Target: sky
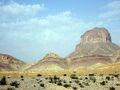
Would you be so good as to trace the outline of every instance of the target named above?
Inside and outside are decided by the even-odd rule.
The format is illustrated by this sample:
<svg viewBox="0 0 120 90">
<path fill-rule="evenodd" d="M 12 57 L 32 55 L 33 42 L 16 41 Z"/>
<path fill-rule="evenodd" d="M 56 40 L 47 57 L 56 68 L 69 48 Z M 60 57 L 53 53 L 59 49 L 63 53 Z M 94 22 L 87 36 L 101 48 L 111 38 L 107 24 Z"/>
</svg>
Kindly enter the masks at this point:
<svg viewBox="0 0 120 90">
<path fill-rule="evenodd" d="M 0 0 L 0 53 L 3 53 L 11 55 L 26 62 L 31 63 L 36 62 L 41 59 L 49 52 L 54 52 L 58 54 L 63 57 L 65 57 L 70 54 L 74 50 L 76 45 L 80 42 L 80 36 L 85 33 L 84 32 L 93 28 L 94 27 L 104 27 L 109 30 L 110 33 L 112 37 L 112 41 L 117 44 L 120 45 L 120 38 L 119 40 L 120 34 L 120 0 Z"/>
</svg>

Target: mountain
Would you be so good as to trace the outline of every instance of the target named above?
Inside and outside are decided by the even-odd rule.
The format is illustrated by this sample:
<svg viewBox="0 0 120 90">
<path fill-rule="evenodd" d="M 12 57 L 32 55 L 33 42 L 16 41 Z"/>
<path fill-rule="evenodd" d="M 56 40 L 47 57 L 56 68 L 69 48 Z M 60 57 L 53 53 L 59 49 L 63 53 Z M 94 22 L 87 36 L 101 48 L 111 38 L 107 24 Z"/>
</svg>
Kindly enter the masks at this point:
<svg viewBox="0 0 120 90">
<path fill-rule="evenodd" d="M 7 54 L 0 54 L 0 71 L 6 70 L 7 71 L 11 71 L 20 70 L 21 66 L 22 66 L 26 63 L 14 57 Z"/>
<path fill-rule="evenodd" d="M 120 62 L 120 49 L 116 51 L 111 55 L 115 58 L 115 62 Z"/>
<path fill-rule="evenodd" d="M 63 70 L 68 67 L 65 65 L 67 65 L 67 61 L 63 58 L 62 58 L 56 54 L 55 53 L 51 53 L 51 52 L 47 54 L 46 55 L 43 59 L 38 61 L 37 63 L 33 65 L 29 68 L 27 70 L 37 71 L 42 70 L 46 71 L 47 70 Z"/>
<path fill-rule="evenodd" d="M 72 67 L 73 66 L 77 66 L 75 65 L 79 66 L 80 65 L 87 66 L 97 63 L 101 63 L 105 64 L 114 62 L 112 60 L 111 54 L 117 50 L 120 49 L 120 47 L 117 45 L 113 43 L 112 42 L 111 36 L 107 29 L 105 28 L 100 28 L 96 27 L 94 28 L 90 30 L 89 30 L 82 35 L 81 37 L 81 41 L 76 47 L 75 51 L 70 54 L 67 58 L 71 60 Z"/>
</svg>

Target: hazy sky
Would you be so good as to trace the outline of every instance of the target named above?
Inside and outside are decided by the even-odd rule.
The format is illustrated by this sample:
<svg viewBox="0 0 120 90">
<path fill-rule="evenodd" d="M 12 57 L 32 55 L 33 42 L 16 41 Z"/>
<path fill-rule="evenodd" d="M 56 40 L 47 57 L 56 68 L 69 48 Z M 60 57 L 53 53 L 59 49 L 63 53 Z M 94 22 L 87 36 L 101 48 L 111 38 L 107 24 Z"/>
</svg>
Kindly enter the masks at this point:
<svg viewBox="0 0 120 90">
<path fill-rule="evenodd" d="M 13 0 L 0 0 L 0 53 L 6 53 L 28 62 L 35 62 L 41 59 L 46 53 L 51 52 L 55 52 L 61 56 L 65 57 L 66 56 L 73 51 L 75 47 L 80 41 L 80 37 L 85 31 L 90 29 L 94 27 L 106 27 L 109 31 L 111 34 L 113 42 L 119 45 L 120 45 L 120 0 Z"/>
</svg>

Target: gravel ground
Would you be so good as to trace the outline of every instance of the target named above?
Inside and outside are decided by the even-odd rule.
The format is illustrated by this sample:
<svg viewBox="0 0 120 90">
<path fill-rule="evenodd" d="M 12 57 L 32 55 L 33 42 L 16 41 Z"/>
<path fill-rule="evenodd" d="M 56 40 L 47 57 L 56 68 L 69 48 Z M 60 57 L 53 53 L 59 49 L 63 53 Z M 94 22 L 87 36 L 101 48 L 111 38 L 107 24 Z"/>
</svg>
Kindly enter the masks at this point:
<svg viewBox="0 0 120 90">
<path fill-rule="evenodd" d="M 6 84 L 4 85 L 1 84 L 3 77 L 0 78 L 0 90 L 120 90 L 120 75 L 116 74 L 117 75 L 99 75 L 99 76 L 91 74 L 91 75 L 80 76 L 80 75 L 73 74 L 71 75 L 55 76 L 44 76 L 46 77 L 39 75 L 41 76 L 31 77 L 23 77 L 25 76 L 17 77 L 7 77 L 6 75 L 5 79 L 7 79 L 2 81 L 6 81 Z"/>
</svg>

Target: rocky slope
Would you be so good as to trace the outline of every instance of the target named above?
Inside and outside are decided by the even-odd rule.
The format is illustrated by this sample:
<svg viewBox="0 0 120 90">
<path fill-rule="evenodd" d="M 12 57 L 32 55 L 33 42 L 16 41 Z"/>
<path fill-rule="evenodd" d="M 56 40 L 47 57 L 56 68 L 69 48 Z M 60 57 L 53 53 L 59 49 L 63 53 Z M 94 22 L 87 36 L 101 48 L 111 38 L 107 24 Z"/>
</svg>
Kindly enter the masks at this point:
<svg viewBox="0 0 120 90">
<path fill-rule="evenodd" d="M 0 70 L 3 70 L 1 71 L 5 70 L 9 71 L 20 70 L 21 66 L 25 64 L 24 62 L 16 58 L 6 54 L 0 54 Z"/>
<path fill-rule="evenodd" d="M 111 55 L 114 57 L 114 61 L 116 62 L 120 62 L 120 49 L 118 50 Z"/>
<path fill-rule="evenodd" d="M 71 60 L 71 63 L 74 67 L 76 62 L 77 66 L 81 65 L 86 66 L 87 66 L 97 63 L 102 63 L 106 64 L 107 63 L 111 63 L 113 62 L 111 56 L 112 53 L 119 49 L 120 49 L 120 47 L 117 45 L 113 43 L 112 42 L 110 34 L 107 29 L 103 28 L 96 28 L 98 27 L 94 28 L 86 32 L 81 36 L 81 40 L 80 44 L 77 45 L 75 51 L 68 56 L 67 58 Z"/>
<path fill-rule="evenodd" d="M 62 58 L 56 54 L 54 53 L 48 53 L 42 60 L 38 61 L 39 62 L 33 65 L 29 68 L 27 70 L 37 71 L 42 70 L 63 70 L 68 67 L 65 66 L 67 65 L 67 61 L 63 58 Z"/>
</svg>

